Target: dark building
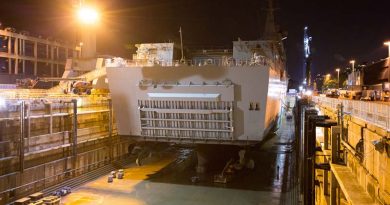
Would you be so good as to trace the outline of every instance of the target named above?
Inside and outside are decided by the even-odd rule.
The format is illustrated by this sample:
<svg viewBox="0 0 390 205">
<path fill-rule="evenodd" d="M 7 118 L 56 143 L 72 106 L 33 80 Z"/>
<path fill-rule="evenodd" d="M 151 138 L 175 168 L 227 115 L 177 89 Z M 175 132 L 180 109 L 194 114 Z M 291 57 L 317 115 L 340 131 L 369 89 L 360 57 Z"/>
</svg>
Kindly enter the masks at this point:
<svg viewBox="0 0 390 205">
<path fill-rule="evenodd" d="M 376 85 L 381 85 L 385 83 L 385 82 L 389 82 L 390 70 L 389 68 L 390 58 L 388 58 L 379 61 L 373 64 L 366 66 L 363 70 L 363 85 L 367 85 L 371 86 Z"/>
</svg>

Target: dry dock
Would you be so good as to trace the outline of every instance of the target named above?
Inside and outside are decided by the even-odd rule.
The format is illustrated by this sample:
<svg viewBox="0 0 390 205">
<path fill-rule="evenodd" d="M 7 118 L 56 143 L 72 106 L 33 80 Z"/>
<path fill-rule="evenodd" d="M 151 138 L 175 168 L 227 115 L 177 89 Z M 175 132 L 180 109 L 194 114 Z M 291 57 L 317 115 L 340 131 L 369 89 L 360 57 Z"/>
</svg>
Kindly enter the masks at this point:
<svg viewBox="0 0 390 205">
<path fill-rule="evenodd" d="M 295 190 L 295 151 L 293 147 L 294 135 L 294 128 L 293 121 L 288 121 L 282 118 L 276 131 L 266 142 L 259 146 L 251 149 L 251 155 L 257 164 L 254 170 L 245 170 L 236 176 L 231 183 L 224 185 L 213 183 L 211 179 L 214 172 L 199 176 L 201 180 L 197 183 L 191 183 L 190 178 L 196 175 L 192 161 L 193 149 L 189 148 L 178 148 L 156 156 L 145 162 L 142 166 L 138 166 L 133 163 L 126 168 L 124 180 L 114 179 L 114 183 L 107 183 L 107 175 L 87 183 L 75 190 L 69 195 L 62 199 L 62 203 L 67 205 L 80 204 L 86 205 L 91 204 L 135 204 L 139 205 L 148 204 L 258 204 L 295 204 L 297 197 Z"/>
</svg>

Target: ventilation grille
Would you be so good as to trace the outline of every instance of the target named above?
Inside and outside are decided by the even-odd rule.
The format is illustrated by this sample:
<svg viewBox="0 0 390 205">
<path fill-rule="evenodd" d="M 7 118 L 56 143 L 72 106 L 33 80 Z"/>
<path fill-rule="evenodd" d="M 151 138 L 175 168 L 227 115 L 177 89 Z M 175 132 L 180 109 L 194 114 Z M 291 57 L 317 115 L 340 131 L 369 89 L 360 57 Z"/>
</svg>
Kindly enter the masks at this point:
<svg viewBox="0 0 390 205">
<path fill-rule="evenodd" d="M 144 137 L 148 137 L 178 139 L 209 140 L 233 140 L 233 102 L 192 101 L 173 101 L 151 100 L 139 100 L 138 103 L 140 114 L 140 119 L 141 135 Z"/>
</svg>

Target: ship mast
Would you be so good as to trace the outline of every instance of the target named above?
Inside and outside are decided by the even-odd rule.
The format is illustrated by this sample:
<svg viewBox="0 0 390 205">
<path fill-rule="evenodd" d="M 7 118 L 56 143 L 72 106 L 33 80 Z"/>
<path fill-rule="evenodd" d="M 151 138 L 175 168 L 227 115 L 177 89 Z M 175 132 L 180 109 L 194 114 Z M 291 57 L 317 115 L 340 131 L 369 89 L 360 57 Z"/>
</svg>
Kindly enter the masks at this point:
<svg viewBox="0 0 390 205">
<path fill-rule="evenodd" d="M 184 52 L 183 47 L 182 32 L 181 26 L 179 32 L 180 33 L 180 37 L 181 47 L 181 58 L 180 62 L 183 63 L 185 62 Z"/>
<path fill-rule="evenodd" d="M 266 9 L 267 13 L 266 17 L 265 26 L 263 34 L 263 39 L 266 40 L 277 40 L 278 36 L 278 34 L 276 30 L 274 14 L 274 12 L 276 9 L 274 8 L 274 4 L 273 0 L 268 0 L 268 8 Z"/>
<path fill-rule="evenodd" d="M 304 29 L 304 67 L 305 75 L 304 84 L 306 81 L 306 87 L 309 88 L 311 87 L 311 43 L 312 37 L 310 37 L 308 32 L 308 28 L 307 25 Z"/>
</svg>

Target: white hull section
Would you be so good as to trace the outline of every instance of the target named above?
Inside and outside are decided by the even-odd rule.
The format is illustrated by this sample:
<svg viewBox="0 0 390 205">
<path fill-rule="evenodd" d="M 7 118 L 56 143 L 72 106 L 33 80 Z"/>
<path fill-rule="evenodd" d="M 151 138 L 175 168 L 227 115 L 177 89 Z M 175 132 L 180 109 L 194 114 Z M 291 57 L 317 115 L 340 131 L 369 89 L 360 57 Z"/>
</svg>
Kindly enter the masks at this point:
<svg viewBox="0 0 390 205">
<path fill-rule="evenodd" d="M 189 66 L 163 67 L 159 66 L 149 67 L 107 67 L 107 73 L 119 134 L 137 137 L 144 140 L 184 142 L 185 143 L 214 143 L 237 144 L 256 143 L 262 141 L 270 129 L 281 110 L 281 101 L 285 98 L 286 84 L 285 73 L 266 65 L 232 67 L 226 66 L 206 65 L 201 67 Z"/>
</svg>

